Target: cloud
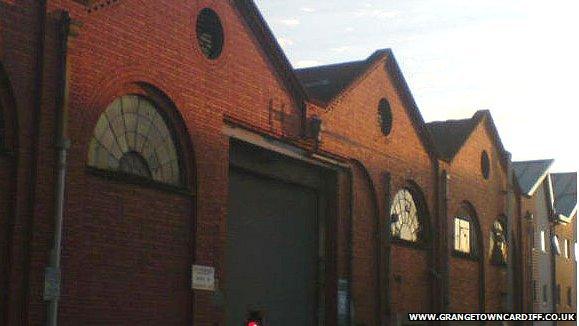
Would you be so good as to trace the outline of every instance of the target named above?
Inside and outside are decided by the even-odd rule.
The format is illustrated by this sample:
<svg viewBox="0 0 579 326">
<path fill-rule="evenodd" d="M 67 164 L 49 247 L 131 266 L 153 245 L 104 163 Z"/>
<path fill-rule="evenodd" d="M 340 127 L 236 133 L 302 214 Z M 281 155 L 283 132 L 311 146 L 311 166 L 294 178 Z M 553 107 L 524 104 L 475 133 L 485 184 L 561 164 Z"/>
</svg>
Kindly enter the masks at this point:
<svg viewBox="0 0 579 326">
<path fill-rule="evenodd" d="M 339 46 L 341 47 L 336 47 L 331 49 L 332 52 L 341 53 L 346 52 L 352 49 L 352 47 L 350 46 Z"/>
<path fill-rule="evenodd" d="M 295 67 L 296 68 L 301 68 L 315 66 L 322 64 L 318 61 L 314 60 L 300 60 L 296 62 Z"/>
<path fill-rule="evenodd" d="M 278 43 L 283 47 L 288 47 L 294 45 L 294 41 L 292 39 L 283 37 L 279 37 L 281 38 L 278 38 Z"/>
<path fill-rule="evenodd" d="M 348 27 L 344 30 L 347 32 L 349 32 L 349 33 L 354 31 L 355 29 L 352 27 Z"/>
<path fill-rule="evenodd" d="M 317 11 L 313 8 L 309 7 L 303 7 L 299 9 L 302 10 L 300 11 L 311 13 Z"/>
<path fill-rule="evenodd" d="M 296 18 L 288 18 L 284 19 L 280 19 L 278 22 L 283 25 L 290 27 L 294 27 L 299 25 L 300 24 L 300 20 Z"/>
<path fill-rule="evenodd" d="M 400 15 L 400 11 L 396 10 L 373 9 L 359 9 L 354 12 L 355 16 L 359 18 L 364 18 L 387 19 L 391 19 L 396 17 Z"/>
</svg>

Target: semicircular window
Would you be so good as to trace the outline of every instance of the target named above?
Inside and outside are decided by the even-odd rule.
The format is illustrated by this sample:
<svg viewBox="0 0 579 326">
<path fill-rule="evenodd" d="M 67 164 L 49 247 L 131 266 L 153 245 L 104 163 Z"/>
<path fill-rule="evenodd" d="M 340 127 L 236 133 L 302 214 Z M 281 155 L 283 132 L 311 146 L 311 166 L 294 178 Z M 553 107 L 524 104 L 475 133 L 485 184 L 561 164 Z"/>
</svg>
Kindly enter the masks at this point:
<svg viewBox="0 0 579 326">
<path fill-rule="evenodd" d="M 175 185 L 180 184 L 180 176 L 179 165 L 176 147 L 172 136 L 166 123 L 152 102 L 138 95 L 127 95 L 116 99 L 100 117 L 94 131 L 89 150 L 88 165 L 96 168 L 124 173 L 151 179 L 158 182 Z"/>
<path fill-rule="evenodd" d="M 421 229 L 419 213 L 414 197 L 408 189 L 401 189 L 395 196 L 393 200 L 390 212 L 391 219 L 390 229 L 392 237 L 398 239 L 413 242 L 419 241 Z"/>
</svg>

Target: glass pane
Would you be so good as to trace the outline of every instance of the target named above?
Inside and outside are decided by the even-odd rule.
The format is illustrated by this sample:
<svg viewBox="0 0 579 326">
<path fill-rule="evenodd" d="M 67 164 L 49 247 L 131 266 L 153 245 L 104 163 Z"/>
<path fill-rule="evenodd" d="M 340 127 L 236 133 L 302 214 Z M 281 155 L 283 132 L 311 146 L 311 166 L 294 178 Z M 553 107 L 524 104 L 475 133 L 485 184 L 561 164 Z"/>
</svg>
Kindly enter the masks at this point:
<svg viewBox="0 0 579 326">
<path fill-rule="evenodd" d="M 391 223 L 391 234 L 395 237 L 405 240 L 414 242 L 418 241 L 420 223 L 419 222 L 418 211 L 412 195 L 408 190 L 405 189 L 398 192 L 394 198 L 392 205 L 390 215 L 394 219 Z"/>
<path fill-rule="evenodd" d="M 177 151 L 169 130 L 164 120 L 151 102 L 139 96 L 133 95 L 128 95 L 115 100 L 100 117 L 95 127 L 94 134 L 94 140 L 89 146 L 89 153 L 88 157 L 89 165 L 104 169 L 115 170 L 150 178 L 160 182 L 176 184 L 179 182 L 179 166 L 177 158 Z"/>
</svg>

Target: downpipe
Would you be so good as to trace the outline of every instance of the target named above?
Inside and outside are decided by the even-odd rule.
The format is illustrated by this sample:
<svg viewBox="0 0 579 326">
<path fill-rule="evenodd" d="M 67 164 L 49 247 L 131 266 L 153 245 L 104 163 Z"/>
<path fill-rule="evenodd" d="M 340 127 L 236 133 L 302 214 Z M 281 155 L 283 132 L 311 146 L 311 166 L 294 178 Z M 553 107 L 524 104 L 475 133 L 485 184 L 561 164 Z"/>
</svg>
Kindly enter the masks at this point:
<svg viewBox="0 0 579 326">
<path fill-rule="evenodd" d="M 69 14 L 63 11 L 59 13 L 58 20 L 58 29 L 57 33 L 58 41 L 58 89 L 56 101 L 56 134 L 55 132 L 57 165 L 55 191 L 54 234 L 53 243 L 49 265 L 46 270 L 45 279 L 45 289 L 44 298 L 48 301 L 47 322 L 48 326 L 58 326 L 58 313 L 60 294 L 62 238 L 64 208 L 66 175 L 67 165 L 67 154 L 70 143 L 66 136 L 67 109 L 68 101 L 68 41 L 70 33 L 70 24 L 71 20 Z"/>
</svg>

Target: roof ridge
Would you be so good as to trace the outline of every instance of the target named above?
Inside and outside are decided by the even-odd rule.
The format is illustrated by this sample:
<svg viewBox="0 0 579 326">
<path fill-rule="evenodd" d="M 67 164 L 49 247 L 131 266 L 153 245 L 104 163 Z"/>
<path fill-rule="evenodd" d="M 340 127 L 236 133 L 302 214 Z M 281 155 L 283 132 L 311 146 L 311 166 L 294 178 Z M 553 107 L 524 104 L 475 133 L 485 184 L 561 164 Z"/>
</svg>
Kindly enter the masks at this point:
<svg viewBox="0 0 579 326">
<path fill-rule="evenodd" d="M 366 60 L 352 60 L 354 61 L 349 61 L 334 63 L 332 63 L 320 65 L 308 67 L 299 68 L 295 68 L 294 71 L 298 72 L 308 70 L 320 69 L 325 68 L 333 67 L 337 67 L 350 64 L 360 64 L 366 62 Z"/>
<path fill-rule="evenodd" d="M 514 161 L 511 163 L 532 163 L 549 162 L 553 162 L 556 160 L 552 159 L 536 159 L 534 160 L 528 160 Z"/>
<path fill-rule="evenodd" d="M 442 123 L 459 122 L 463 122 L 470 121 L 472 120 L 472 116 L 471 118 L 457 119 L 438 120 L 437 120 L 426 122 L 426 124 Z"/>
</svg>

